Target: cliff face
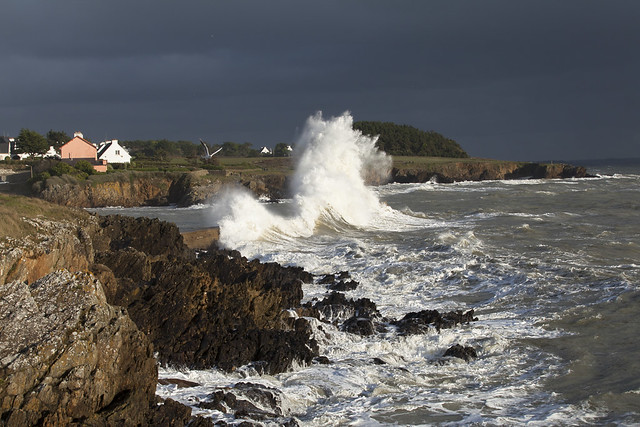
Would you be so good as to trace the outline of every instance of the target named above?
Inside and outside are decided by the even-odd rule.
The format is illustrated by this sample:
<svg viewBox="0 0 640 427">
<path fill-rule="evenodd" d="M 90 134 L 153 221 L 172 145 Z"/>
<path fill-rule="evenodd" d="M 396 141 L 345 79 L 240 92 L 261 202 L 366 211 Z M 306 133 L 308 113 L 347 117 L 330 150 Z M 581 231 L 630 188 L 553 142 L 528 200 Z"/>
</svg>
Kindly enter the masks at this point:
<svg viewBox="0 0 640 427">
<path fill-rule="evenodd" d="M 246 187 L 257 196 L 275 199 L 291 197 L 289 193 L 289 172 L 268 173 L 242 172 L 209 172 L 204 170 L 183 173 L 143 172 L 129 172 L 90 177 L 87 181 L 78 181 L 69 177 L 53 177 L 33 185 L 33 191 L 41 198 L 60 205 L 76 207 L 133 206 L 177 204 L 181 207 L 207 202 L 227 185 Z M 427 159 L 413 164 L 400 162 L 401 166 L 393 168 L 390 178 L 390 182 L 409 183 L 425 182 L 432 180 L 443 183 L 464 181 L 540 178 L 550 179 L 555 178 L 586 177 L 586 168 L 562 164 L 545 164 L 472 159 L 459 161 L 436 159 L 432 162 Z M 387 181 L 369 179 L 371 185 L 377 185 Z"/>
<path fill-rule="evenodd" d="M 35 227 L 36 232 L 22 239 L 7 239 L 0 243 L 0 283 L 15 281 L 24 281 L 31 283 L 50 272 L 60 269 L 68 269 L 74 271 L 87 271 L 93 260 L 93 252 L 92 241 L 90 233 L 97 225 L 93 218 L 87 215 L 78 223 L 61 222 L 38 218 L 23 219 Z"/>
<path fill-rule="evenodd" d="M 144 424 L 154 398 L 157 375 L 151 344 L 126 314 L 125 309 L 108 305 L 99 281 L 87 273 L 72 273 L 63 270 L 50 274 L 30 284 L 18 280 L 0 285 L 0 325 L 2 338 L 0 342 L 0 395 L 2 420 L 9 426 L 86 424 L 99 425 L 130 424 Z"/>
<path fill-rule="evenodd" d="M 442 183 L 465 181 L 497 180 L 514 179 L 523 179 L 527 178 L 542 179 L 571 178 L 571 177 L 582 178 L 588 176 L 585 167 L 562 164 L 550 164 L 488 161 L 484 162 L 462 162 L 433 163 L 416 167 L 407 166 L 392 169 L 391 182 L 406 183 L 414 183 L 427 182 L 431 180 Z"/>
<path fill-rule="evenodd" d="M 209 172 L 202 170 L 188 173 L 144 173 L 116 174 L 112 176 L 93 177 L 86 181 L 76 181 L 75 179 L 54 177 L 35 184 L 33 190 L 40 198 L 60 205 L 72 207 L 92 207 L 121 206 L 126 207 L 152 205 L 152 206 L 174 204 L 186 206 L 205 202 L 220 191 L 225 185 L 231 184 L 247 188 L 257 195 L 278 198 L 286 197 L 287 177 L 283 175 L 254 176 L 249 174 L 227 177 L 223 176 L 218 179 L 208 180 L 198 179 Z"/>
<path fill-rule="evenodd" d="M 145 205 L 159 205 L 171 203 L 169 199 L 170 189 L 173 183 L 178 180 L 177 176 L 170 174 L 132 174 L 126 177 L 117 174 L 113 180 L 101 181 L 77 181 L 72 179 L 50 178 L 43 184 L 41 183 L 34 189 L 40 197 L 50 202 L 65 206 L 80 207 L 121 206 L 127 207 Z"/>
</svg>

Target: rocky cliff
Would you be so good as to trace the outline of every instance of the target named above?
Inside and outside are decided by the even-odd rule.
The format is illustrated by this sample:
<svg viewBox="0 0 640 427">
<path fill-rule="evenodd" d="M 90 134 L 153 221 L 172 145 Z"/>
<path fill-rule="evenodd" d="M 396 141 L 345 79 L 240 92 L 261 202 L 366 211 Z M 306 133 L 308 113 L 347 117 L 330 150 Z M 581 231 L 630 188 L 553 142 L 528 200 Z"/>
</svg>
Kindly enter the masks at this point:
<svg viewBox="0 0 640 427">
<path fill-rule="evenodd" d="M 131 172 L 92 176 L 88 180 L 80 181 L 68 176 L 48 178 L 33 185 L 33 192 L 40 198 L 60 205 L 72 207 L 93 207 L 116 206 L 128 207 L 149 205 L 153 206 L 173 204 L 187 206 L 205 202 L 220 191 L 225 185 L 235 185 L 247 188 L 258 196 L 281 198 L 286 196 L 286 185 L 287 177 L 283 175 L 237 175 L 231 176 L 219 175 L 211 175 L 205 170 L 184 173 L 140 172 Z"/>
<path fill-rule="evenodd" d="M 277 373 L 299 363 L 309 363 L 317 354 L 317 347 L 304 323 L 293 324 L 282 319 L 288 308 L 299 306 L 302 297 L 301 282 L 313 279 L 301 269 L 249 261 L 236 252 L 212 251 L 199 257 L 185 246 L 176 225 L 155 220 L 115 216 L 100 217 L 78 212 L 72 221 L 22 217 L 29 232 L 15 237 L 0 236 L 0 425 L 183 425 L 191 421 L 205 426 L 207 421 L 190 417 L 190 408 L 169 402 L 158 406 L 154 392 L 157 379 L 156 363 L 205 368 L 215 366 L 228 371 L 251 362 L 258 371 Z"/>
<path fill-rule="evenodd" d="M 228 185 L 245 187 L 257 196 L 275 199 L 290 197 L 288 185 L 289 177 L 287 173 L 228 172 L 199 170 L 185 173 L 155 172 L 124 172 L 91 177 L 83 182 L 67 176 L 50 178 L 33 186 L 34 192 L 41 198 L 64 206 L 85 207 L 162 205 L 173 204 L 187 206 L 208 201 Z M 581 178 L 589 175 L 584 167 L 561 164 L 550 164 L 471 159 L 457 161 L 451 159 L 421 160 L 417 162 L 399 160 L 392 170 L 389 182 L 416 183 L 432 180 L 443 183 L 462 181 L 493 180 L 535 178 L 547 179 L 560 178 Z M 376 180 L 372 185 L 381 184 Z"/>
<path fill-rule="evenodd" d="M 454 162 L 424 164 L 417 166 L 407 165 L 393 168 L 391 176 L 391 182 L 406 183 L 419 183 L 434 180 L 441 183 L 448 183 L 464 181 L 523 179 L 531 178 L 536 179 L 581 178 L 588 176 L 585 167 L 562 164 L 552 164 L 494 161 L 460 161 Z"/>
<path fill-rule="evenodd" d="M 94 277 L 87 273 L 71 273 L 65 269 L 49 274 L 29 284 L 22 281 L 12 281 L 0 285 L 0 375 L 1 420 L 9 426 L 86 424 L 93 425 L 145 425 L 154 397 L 157 375 L 151 344 L 126 314 L 125 309 L 107 304 L 101 285 Z"/>
</svg>

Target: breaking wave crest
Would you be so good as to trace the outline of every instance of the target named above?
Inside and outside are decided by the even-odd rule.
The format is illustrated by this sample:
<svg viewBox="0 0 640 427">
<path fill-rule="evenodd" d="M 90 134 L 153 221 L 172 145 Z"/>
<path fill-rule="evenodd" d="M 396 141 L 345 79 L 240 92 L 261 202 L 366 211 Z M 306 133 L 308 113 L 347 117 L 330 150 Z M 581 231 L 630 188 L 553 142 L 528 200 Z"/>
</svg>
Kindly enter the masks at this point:
<svg viewBox="0 0 640 427">
<path fill-rule="evenodd" d="M 324 120 L 319 112 L 307 119 L 304 129 L 296 143 L 296 169 L 292 179 L 292 205 L 289 214 L 275 213 L 245 190 L 228 189 L 212 207 L 212 215 L 220 227 L 220 243 L 229 248 L 239 248 L 242 244 L 276 234 L 285 237 L 307 237 L 313 235 L 319 224 L 334 229 L 354 227 L 365 227 L 388 208 L 381 204 L 377 195 L 367 184 L 385 181 L 390 171 L 392 158 L 374 147 L 377 139 L 364 135 L 359 131 L 353 129 L 353 117 L 348 113 Z"/>
</svg>

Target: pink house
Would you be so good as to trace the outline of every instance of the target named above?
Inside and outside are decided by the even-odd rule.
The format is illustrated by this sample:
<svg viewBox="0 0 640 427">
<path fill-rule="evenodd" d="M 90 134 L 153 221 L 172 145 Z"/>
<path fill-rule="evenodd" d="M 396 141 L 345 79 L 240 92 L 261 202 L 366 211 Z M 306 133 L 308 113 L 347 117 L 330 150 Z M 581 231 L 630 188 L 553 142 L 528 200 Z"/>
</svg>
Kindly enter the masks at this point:
<svg viewBox="0 0 640 427">
<path fill-rule="evenodd" d="M 98 160 L 97 155 L 97 148 L 87 140 L 83 138 L 83 134 L 80 132 L 76 132 L 73 139 L 72 139 L 60 147 L 60 151 L 61 159 L 73 163 L 79 160 L 86 160 L 90 162 L 96 171 L 101 172 L 107 172 L 107 164 L 106 160 Z"/>
</svg>

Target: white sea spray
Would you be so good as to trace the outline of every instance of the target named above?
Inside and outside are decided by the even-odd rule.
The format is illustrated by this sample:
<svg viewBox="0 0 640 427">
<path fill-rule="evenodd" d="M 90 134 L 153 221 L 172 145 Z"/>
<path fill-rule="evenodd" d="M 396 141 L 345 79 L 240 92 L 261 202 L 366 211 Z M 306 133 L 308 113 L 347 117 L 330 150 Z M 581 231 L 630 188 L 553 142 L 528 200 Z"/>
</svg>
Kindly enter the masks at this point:
<svg viewBox="0 0 640 427">
<path fill-rule="evenodd" d="M 367 186 L 367 182 L 381 182 L 390 171 L 391 158 L 375 148 L 376 139 L 353 129 L 353 119 L 349 113 L 325 120 L 319 112 L 307 119 L 305 127 L 295 145 L 296 167 L 292 180 L 293 204 L 291 214 L 287 215 L 273 213 L 246 191 L 231 188 L 213 204 L 211 214 L 220 227 L 220 242 L 227 247 L 237 248 L 246 242 L 258 239 L 270 233 L 292 237 L 309 237 L 320 223 L 337 226 L 365 227 L 384 210 L 375 192 Z"/>
</svg>

